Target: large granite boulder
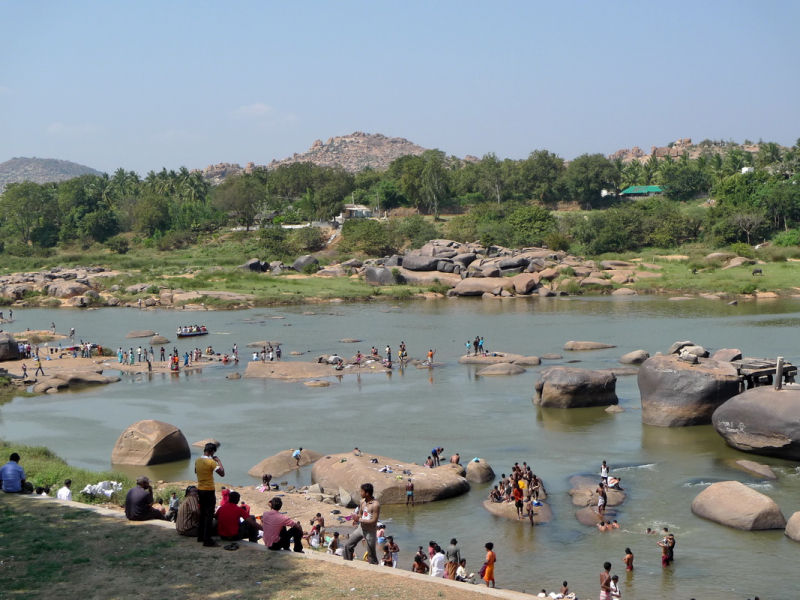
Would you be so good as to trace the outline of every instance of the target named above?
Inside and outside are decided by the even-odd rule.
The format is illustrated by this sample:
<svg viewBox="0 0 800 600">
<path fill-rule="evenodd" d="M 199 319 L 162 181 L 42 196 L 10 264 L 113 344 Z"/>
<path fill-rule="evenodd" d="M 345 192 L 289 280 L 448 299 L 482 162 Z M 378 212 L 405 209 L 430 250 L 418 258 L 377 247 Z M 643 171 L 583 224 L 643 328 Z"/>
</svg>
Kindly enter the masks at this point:
<svg viewBox="0 0 800 600">
<path fill-rule="evenodd" d="M 726 481 L 713 484 L 701 492 L 693 501 L 691 505 L 692 512 L 698 516 L 733 528 L 750 531 L 757 530 L 784 529 L 788 523 L 777 504 L 769 497 L 737 481 Z"/>
<path fill-rule="evenodd" d="M 318 266 L 319 263 L 317 258 L 311 255 L 304 255 L 299 257 L 293 262 L 292 267 L 295 271 L 302 272 L 304 269 Z"/>
<path fill-rule="evenodd" d="M 709 424 L 713 413 L 722 403 L 739 393 L 739 377 L 736 368 L 729 363 L 698 358 L 698 364 L 693 364 L 680 360 L 677 355 L 651 357 L 641 365 L 638 376 L 638 382 L 641 398 L 643 423 L 656 426 L 671 427 Z"/>
<path fill-rule="evenodd" d="M 540 376 L 535 385 L 535 391 L 534 404 L 544 407 L 559 408 L 577 408 L 614 405 L 619 403 L 615 392 L 616 376 L 610 372 L 600 372 L 582 369 L 557 366 L 548 368 L 541 372 Z"/>
<path fill-rule="evenodd" d="M 793 514 L 789 519 L 786 526 L 785 531 L 785 535 L 796 542 L 800 542 L 800 511 Z"/>
<path fill-rule="evenodd" d="M 517 364 L 507 363 L 497 363 L 485 367 L 478 371 L 476 374 L 480 376 L 504 376 L 521 374 L 526 372 L 525 368 Z"/>
<path fill-rule="evenodd" d="M 89 286 L 74 280 L 64 281 L 66 280 L 62 280 L 51 283 L 47 285 L 47 291 L 48 295 L 58 298 L 69 298 L 83 295 L 90 290 Z"/>
<path fill-rule="evenodd" d="M 124 431 L 117 441 L 112 452 L 111 460 L 113 464 L 124 465 L 143 466 L 189 459 L 191 455 L 189 444 L 180 429 L 170 424 L 155 420 L 144 420 L 133 424 Z"/>
<path fill-rule="evenodd" d="M 263 474 L 270 474 L 277 478 L 298 468 L 296 459 L 292 457 L 293 450 L 286 450 L 263 460 L 249 470 L 248 474 L 255 477 L 261 478 Z M 316 452 L 306 449 L 302 449 L 300 459 L 300 467 L 309 465 L 320 459 L 322 455 Z"/>
<path fill-rule="evenodd" d="M 403 259 L 402 265 L 405 269 L 413 271 L 435 271 L 441 258 L 437 256 L 407 255 Z"/>
<path fill-rule="evenodd" d="M 538 273 L 521 273 L 510 278 L 514 286 L 515 292 L 518 294 L 530 294 L 535 290 L 539 283 L 539 278 Z"/>
<path fill-rule="evenodd" d="M 733 397 L 714 411 L 711 421 L 717 431 L 729 445 L 741 451 L 762 455 L 778 457 L 791 460 L 800 461 L 800 389 L 788 389 L 776 390 L 769 385 L 753 388 Z"/>
<path fill-rule="evenodd" d="M 325 488 L 337 489 L 342 488 L 354 498 L 360 498 L 360 485 L 368 482 L 373 484 L 376 498 L 383 504 L 405 504 L 406 500 L 405 484 L 410 476 L 415 486 L 415 499 L 417 503 L 448 499 L 469 492 L 469 483 L 448 465 L 430 469 L 411 463 L 404 463 L 392 458 L 364 453 L 359 457 L 351 453 L 326 456 L 316 461 L 312 469 L 312 480 Z M 378 472 L 384 466 L 388 466 L 392 472 Z M 373 458 L 377 460 L 377 464 L 369 462 Z M 407 475 L 403 471 L 409 471 L 412 475 Z"/>
<path fill-rule="evenodd" d="M 256 272 L 261 272 L 265 271 L 265 265 L 260 259 L 256 258 L 251 258 L 245 263 L 239 266 L 239 268 Z"/>
<path fill-rule="evenodd" d="M 466 468 L 466 477 L 467 481 L 477 483 L 485 483 L 494 480 L 495 474 L 492 468 L 485 459 L 477 459 L 468 462 Z"/>
<path fill-rule="evenodd" d="M 367 267 L 364 271 L 365 280 L 368 284 L 381 286 L 394 284 L 394 278 L 390 268 L 384 267 Z"/>
<path fill-rule="evenodd" d="M 469 277 L 458 282 L 454 289 L 455 293 L 460 296 L 481 296 L 485 293 L 490 293 L 498 296 L 504 289 L 510 291 L 514 289 L 514 284 L 509 278 L 479 278 Z"/>
<path fill-rule="evenodd" d="M 737 349 L 719 349 L 711 356 L 712 360 L 723 362 L 729 362 L 737 360 L 741 360 L 743 357 L 741 351 Z"/>
<path fill-rule="evenodd" d="M 20 359 L 18 342 L 10 333 L 0 333 L 0 361 L 13 360 Z"/>
<path fill-rule="evenodd" d="M 523 366 L 539 366 L 541 363 L 541 359 L 536 356 L 527 356 L 514 360 L 512 364 Z"/>
<path fill-rule="evenodd" d="M 584 341 L 568 341 L 565 345 L 563 349 L 567 351 L 579 351 L 603 349 L 609 349 L 614 348 L 617 346 L 598 342 Z"/>
</svg>

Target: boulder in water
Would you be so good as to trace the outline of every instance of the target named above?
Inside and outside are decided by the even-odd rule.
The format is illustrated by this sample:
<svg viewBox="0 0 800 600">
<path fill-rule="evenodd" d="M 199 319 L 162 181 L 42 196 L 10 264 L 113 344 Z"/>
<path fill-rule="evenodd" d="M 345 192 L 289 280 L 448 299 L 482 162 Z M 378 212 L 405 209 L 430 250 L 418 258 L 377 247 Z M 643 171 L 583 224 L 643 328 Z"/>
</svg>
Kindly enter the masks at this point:
<svg viewBox="0 0 800 600">
<path fill-rule="evenodd" d="M 536 393 L 534 399 L 534 404 L 544 407 L 559 408 L 579 408 L 597 406 L 606 406 L 619 403 L 615 392 L 616 376 L 612 373 L 557 366 L 543 370 L 535 386 Z"/>
<path fill-rule="evenodd" d="M 159 346 L 169 344 L 170 340 L 163 336 L 158 334 L 157 334 L 150 338 L 149 345 L 152 346 Z"/>
<path fill-rule="evenodd" d="M 793 514 L 789 519 L 786 526 L 785 531 L 785 535 L 796 542 L 800 542 L 800 511 Z"/>
<path fill-rule="evenodd" d="M 642 419 L 645 424 L 666 427 L 687 426 L 709 424 L 713 413 L 721 404 L 739 393 L 739 376 L 735 367 L 729 363 L 697 358 L 697 365 L 680 360 L 675 354 L 668 356 L 656 356 L 647 360 L 641 365 L 638 376 L 638 382 L 642 406 Z"/>
<path fill-rule="evenodd" d="M 622 356 L 619 360 L 620 364 L 641 364 L 650 357 L 649 353 L 644 350 L 637 350 L 626 354 Z"/>
<path fill-rule="evenodd" d="M 285 450 L 263 460 L 249 470 L 248 474 L 255 477 L 261 478 L 263 474 L 269 473 L 276 477 L 281 476 L 298 468 L 296 459 L 292 457 L 293 451 L 289 450 Z M 306 449 L 302 449 L 300 459 L 300 467 L 309 465 L 320 459 L 322 455 L 316 452 Z"/>
<path fill-rule="evenodd" d="M 713 484 L 701 492 L 693 501 L 691 505 L 692 512 L 698 516 L 733 528 L 750 531 L 756 530 L 783 529 L 787 526 L 786 520 L 777 504 L 769 497 L 737 481 L 726 481 Z"/>
<path fill-rule="evenodd" d="M 800 390 L 787 388 L 776 390 L 770 386 L 760 386 L 746 391 L 733 397 L 714 411 L 712 418 L 712 423 L 717 431 L 731 447 L 744 452 L 798 461 L 800 457 Z"/>
<path fill-rule="evenodd" d="M 563 349 L 567 351 L 580 351 L 615 348 L 617 346 L 605 343 L 586 341 L 570 341 L 565 344 Z"/>
<path fill-rule="evenodd" d="M 206 438 L 208 439 L 201 440 L 194 443 L 191 445 L 194 447 L 204 448 L 207 443 L 214 443 L 218 450 L 221 445 L 221 442 L 214 438 Z"/>
<path fill-rule="evenodd" d="M 126 338 L 138 338 L 151 337 L 157 334 L 156 332 L 148 330 L 144 330 L 140 331 L 135 331 L 129 332 L 126 336 Z"/>
<path fill-rule="evenodd" d="M 492 468 L 485 459 L 470 460 L 466 467 L 466 477 L 467 481 L 477 483 L 485 483 L 494 480 L 495 474 Z"/>
<path fill-rule="evenodd" d="M 508 363 L 500 363 L 487 366 L 478 371 L 476 374 L 480 376 L 504 376 L 520 374 L 527 372 L 525 368 L 516 364 Z"/>
<path fill-rule="evenodd" d="M 190 458 L 191 452 L 187 441 L 181 430 L 170 424 L 155 420 L 144 420 L 133 424 L 124 431 L 116 442 L 111 458 L 111 463 L 122 465 L 144 466 L 182 460 Z"/>
</svg>

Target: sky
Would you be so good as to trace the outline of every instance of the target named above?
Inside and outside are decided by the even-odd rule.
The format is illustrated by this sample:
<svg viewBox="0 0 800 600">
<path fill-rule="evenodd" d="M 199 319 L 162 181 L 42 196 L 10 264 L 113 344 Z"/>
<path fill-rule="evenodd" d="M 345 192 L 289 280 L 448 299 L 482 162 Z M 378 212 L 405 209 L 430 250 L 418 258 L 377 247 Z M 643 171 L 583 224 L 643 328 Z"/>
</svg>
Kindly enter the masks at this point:
<svg viewBox="0 0 800 600">
<path fill-rule="evenodd" d="M 800 45 L 797 41 L 800 6 L 798 0 L 585 1 L 417 0 L 321 1 L 89 1 L 51 2 L 0 0 L 0 162 L 20 156 L 71 160 L 109 173 L 119 167 L 145 174 L 152 169 L 200 168 L 220 162 L 265 164 L 307 150 L 315 140 L 360 131 L 395 136 L 457 156 L 495 154 L 502 158 L 522 159 L 535 149 L 547 149 L 569 159 L 587 152 L 609 154 L 621 148 L 662 146 L 680 138 L 775 141 L 790 147 L 800 136 Z"/>
</svg>

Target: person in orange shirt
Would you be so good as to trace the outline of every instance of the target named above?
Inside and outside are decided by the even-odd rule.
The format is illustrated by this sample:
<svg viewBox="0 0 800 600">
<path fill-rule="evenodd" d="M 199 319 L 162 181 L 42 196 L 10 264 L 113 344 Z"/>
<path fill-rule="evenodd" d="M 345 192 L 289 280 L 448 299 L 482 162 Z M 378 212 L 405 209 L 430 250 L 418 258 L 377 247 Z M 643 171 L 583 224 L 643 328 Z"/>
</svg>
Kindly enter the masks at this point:
<svg viewBox="0 0 800 600">
<path fill-rule="evenodd" d="M 496 587 L 494 572 L 494 566 L 496 562 L 496 555 L 493 551 L 493 543 L 485 543 L 485 549 L 487 550 L 486 561 L 485 560 L 486 567 L 484 575 L 484 580 L 489 588 L 491 583 L 491 587 Z"/>
<path fill-rule="evenodd" d="M 515 506 L 519 520 L 523 519 L 523 493 L 521 488 L 516 484 L 513 489 L 512 494 L 515 504 Z"/>
</svg>

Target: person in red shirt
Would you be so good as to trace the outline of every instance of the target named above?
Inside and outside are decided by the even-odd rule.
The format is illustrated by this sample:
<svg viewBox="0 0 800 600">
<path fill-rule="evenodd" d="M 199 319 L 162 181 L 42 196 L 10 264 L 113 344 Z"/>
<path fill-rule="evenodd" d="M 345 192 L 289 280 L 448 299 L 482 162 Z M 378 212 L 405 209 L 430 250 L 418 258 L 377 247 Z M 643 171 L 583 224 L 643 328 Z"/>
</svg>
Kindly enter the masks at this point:
<svg viewBox="0 0 800 600">
<path fill-rule="evenodd" d="M 513 489 L 512 494 L 515 504 L 516 510 L 518 515 L 518 519 L 523 519 L 523 494 L 522 490 L 519 485 L 515 485 Z"/>
<path fill-rule="evenodd" d="M 265 545 L 271 550 L 289 550 L 290 545 L 293 541 L 295 552 L 303 553 L 302 538 L 303 534 L 301 523 L 281 514 L 282 502 L 281 498 L 275 497 L 269 501 L 270 510 L 264 512 L 262 516 L 263 540 Z"/>
<path fill-rule="evenodd" d="M 242 540 L 246 538 L 252 542 L 257 542 L 258 538 L 258 531 L 263 528 L 257 523 L 254 517 L 250 516 L 246 510 L 239 505 L 240 497 L 239 492 L 231 491 L 228 497 L 228 502 L 222 505 L 217 511 L 218 533 L 221 539 L 228 541 L 235 541 Z"/>
</svg>

